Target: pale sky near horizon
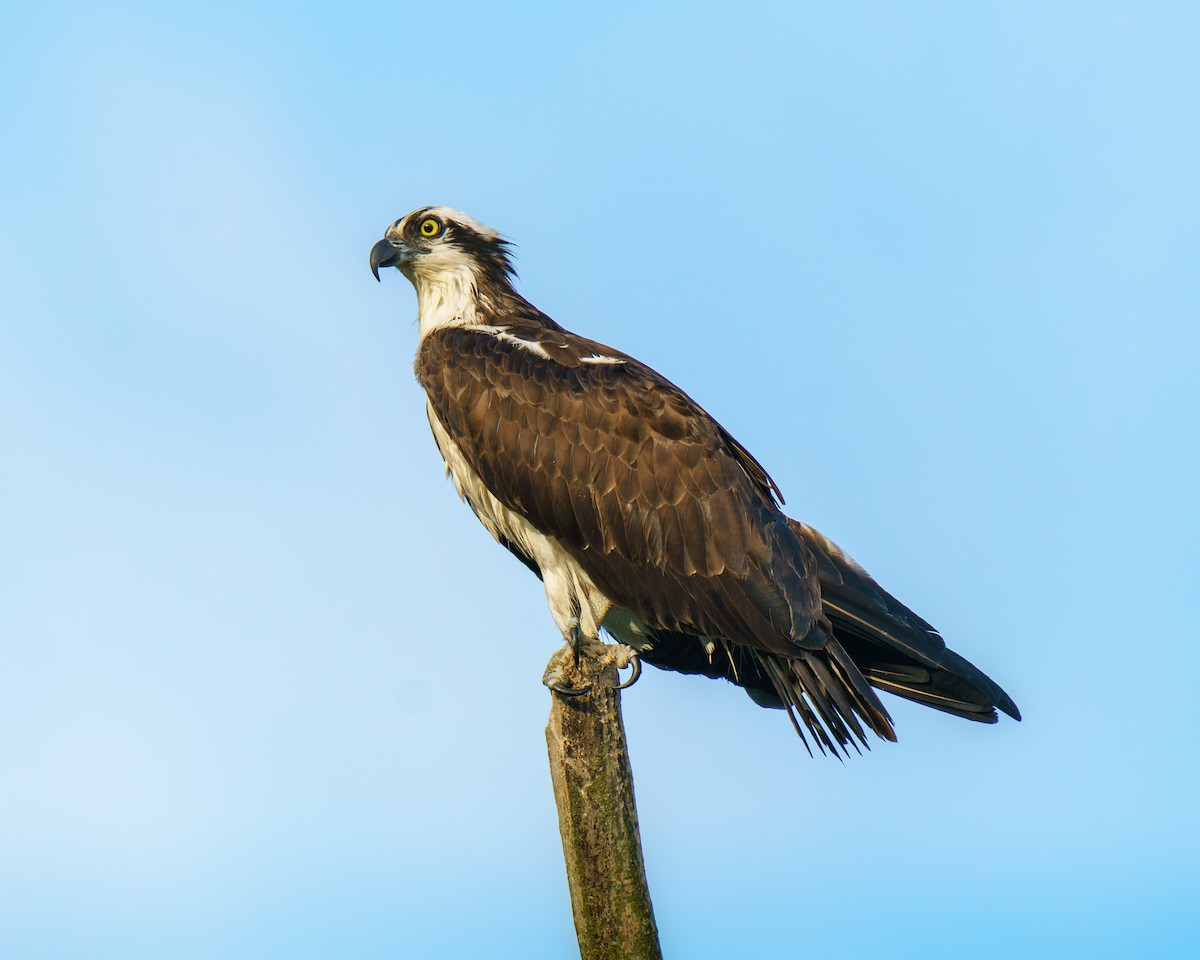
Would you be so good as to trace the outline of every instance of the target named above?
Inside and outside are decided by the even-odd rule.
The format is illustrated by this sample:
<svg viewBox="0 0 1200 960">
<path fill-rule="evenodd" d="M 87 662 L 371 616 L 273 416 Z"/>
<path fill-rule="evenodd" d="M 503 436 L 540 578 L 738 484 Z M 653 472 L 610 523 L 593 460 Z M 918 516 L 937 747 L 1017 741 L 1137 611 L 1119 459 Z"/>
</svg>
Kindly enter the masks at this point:
<svg viewBox="0 0 1200 960">
<path fill-rule="evenodd" d="M 567 327 L 636 355 L 682 386 L 758 457 L 782 487 L 790 513 L 827 533 L 1013 695 L 1026 721 L 976 726 L 889 698 L 900 739 L 845 763 L 809 758 L 785 719 L 725 684 L 650 671 L 624 698 L 647 865 L 663 946 L 669 957 L 1182 957 L 1199 955 L 1194 717 L 1200 212 L 1200 8 L 1185 3 L 515 4 L 206 4 L 62 3 L 9 11 L 0 41 L 5 228 L 0 234 L 0 958 L 18 959 L 572 957 L 575 944 L 542 736 L 548 697 L 538 681 L 557 640 L 538 582 L 490 540 L 444 478 L 411 369 L 416 299 L 397 272 L 372 280 L 366 254 L 392 219 L 429 202 L 460 207 L 514 239 L 522 293 Z"/>
</svg>

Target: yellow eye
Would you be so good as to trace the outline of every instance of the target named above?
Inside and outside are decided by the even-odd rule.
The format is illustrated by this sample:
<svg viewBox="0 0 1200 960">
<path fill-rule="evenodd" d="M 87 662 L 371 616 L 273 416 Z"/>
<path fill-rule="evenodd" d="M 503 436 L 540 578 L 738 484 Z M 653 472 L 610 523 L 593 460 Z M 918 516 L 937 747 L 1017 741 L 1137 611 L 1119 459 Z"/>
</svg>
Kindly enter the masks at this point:
<svg viewBox="0 0 1200 960">
<path fill-rule="evenodd" d="M 420 234 L 424 237 L 429 238 L 435 237 L 442 231 L 442 225 L 438 219 L 430 217 L 423 220 L 419 227 Z"/>
</svg>

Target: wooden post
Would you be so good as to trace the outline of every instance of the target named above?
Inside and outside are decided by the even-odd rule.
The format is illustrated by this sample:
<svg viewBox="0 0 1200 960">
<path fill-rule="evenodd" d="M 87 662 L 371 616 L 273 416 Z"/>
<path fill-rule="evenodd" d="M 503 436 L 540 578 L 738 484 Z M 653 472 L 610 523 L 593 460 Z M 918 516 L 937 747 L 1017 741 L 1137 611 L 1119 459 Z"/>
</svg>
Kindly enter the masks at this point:
<svg viewBox="0 0 1200 960">
<path fill-rule="evenodd" d="M 565 646 L 550 659 L 542 682 L 588 691 L 573 697 L 551 691 L 552 703 L 546 733 L 551 770 L 575 923 L 582 960 L 661 960 L 662 956 L 645 875 L 632 778 L 620 705 L 616 647 L 595 644 L 583 650 L 578 668 L 571 647 Z"/>
</svg>

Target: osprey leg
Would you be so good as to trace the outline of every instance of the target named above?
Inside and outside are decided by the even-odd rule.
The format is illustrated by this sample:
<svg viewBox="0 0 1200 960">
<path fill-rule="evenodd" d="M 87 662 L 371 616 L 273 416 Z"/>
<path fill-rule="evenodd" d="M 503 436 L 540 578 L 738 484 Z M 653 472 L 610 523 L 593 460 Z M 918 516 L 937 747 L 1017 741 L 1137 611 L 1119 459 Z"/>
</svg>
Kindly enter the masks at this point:
<svg viewBox="0 0 1200 960">
<path fill-rule="evenodd" d="M 578 687 L 569 686 L 560 679 L 558 670 L 552 676 L 550 664 L 543 675 L 543 683 L 551 690 L 563 696 L 573 697 L 582 695 L 590 691 L 591 683 Z M 581 648 L 583 644 L 579 618 L 575 617 L 571 621 L 568 629 L 564 635 L 567 645 L 567 649 L 571 651 L 575 672 L 580 673 L 580 662 Z"/>
<path fill-rule="evenodd" d="M 578 618 L 573 618 L 564 637 L 572 654 L 576 673 L 581 672 L 581 656 L 585 646 L 599 647 L 600 652 L 596 655 L 608 662 L 609 659 L 619 669 L 629 666 L 631 670 L 629 678 L 615 686 L 619 690 L 627 689 L 635 684 L 641 675 L 641 662 L 635 650 L 624 644 L 606 645 L 597 638 L 583 638 Z M 579 687 L 569 686 L 560 679 L 557 671 L 552 672 L 548 665 L 543 681 L 548 688 L 563 696 L 579 696 L 588 692 L 590 684 Z"/>
</svg>

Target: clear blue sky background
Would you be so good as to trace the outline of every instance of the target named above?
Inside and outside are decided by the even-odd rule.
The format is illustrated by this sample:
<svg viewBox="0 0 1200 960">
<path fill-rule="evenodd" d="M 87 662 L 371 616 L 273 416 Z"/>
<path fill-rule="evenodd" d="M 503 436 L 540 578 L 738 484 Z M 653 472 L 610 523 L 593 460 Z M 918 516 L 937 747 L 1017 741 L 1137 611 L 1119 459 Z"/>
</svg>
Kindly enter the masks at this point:
<svg viewBox="0 0 1200 960">
<path fill-rule="evenodd" d="M 0 948 L 3 958 L 570 957 L 575 946 L 541 730 L 549 703 L 539 675 L 557 640 L 539 584 L 485 535 L 443 477 L 411 371 L 416 301 L 398 273 L 371 280 L 366 253 L 391 220 L 426 202 L 462 207 L 517 241 L 522 291 L 565 325 L 636 354 L 685 387 L 761 459 L 786 492 L 790 511 L 832 535 L 1014 695 L 1027 720 L 983 728 L 889 699 L 902 739 L 845 764 L 809 759 L 785 720 L 723 684 L 650 672 L 625 700 L 648 868 L 664 945 L 671 958 L 1198 956 L 1195 698 L 1200 202 L 1200 14 L 1195 3 L 612 4 L 586 9 L 537 4 L 211 4 L 63 4 L 10 9 L 0 39 L 4 229 L 0 241 Z"/>
</svg>

